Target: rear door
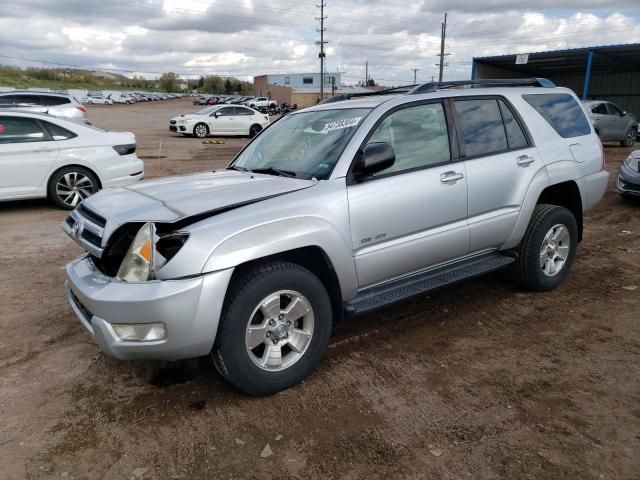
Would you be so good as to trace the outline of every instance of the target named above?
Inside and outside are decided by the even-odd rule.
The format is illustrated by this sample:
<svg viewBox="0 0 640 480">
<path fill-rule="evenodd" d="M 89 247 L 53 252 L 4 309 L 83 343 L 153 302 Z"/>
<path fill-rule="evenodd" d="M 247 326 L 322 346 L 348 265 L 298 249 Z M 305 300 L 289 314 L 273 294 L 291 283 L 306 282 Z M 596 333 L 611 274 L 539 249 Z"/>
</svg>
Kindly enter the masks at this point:
<svg viewBox="0 0 640 480">
<path fill-rule="evenodd" d="M 467 204 L 467 180 L 463 162 L 457 162 L 456 148 L 452 151 L 444 105 L 440 100 L 402 106 L 390 112 L 373 128 L 367 143 L 386 142 L 393 147 L 396 157 L 394 165 L 359 182 L 353 182 L 347 186 L 351 231 L 359 287 L 364 288 L 465 255 L 468 251 Z"/>
<path fill-rule="evenodd" d="M 244 107 L 240 106 L 235 106 L 237 107 L 233 107 L 234 111 L 234 133 L 245 135 L 249 135 L 249 130 L 251 126 L 254 121 L 254 115 L 255 111 L 249 108 Z"/>
<path fill-rule="evenodd" d="M 606 105 L 610 120 L 610 134 L 609 138 L 612 140 L 622 140 L 625 136 L 627 132 L 628 127 L 628 123 L 626 119 L 622 110 L 618 107 L 610 102 L 606 102 Z"/>
<path fill-rule="evenodd" d="M 514 229 L 527 189 L 535 174 L 544 164 L 515 111 L 505 98 L 496 96 L 468 97 L 452 99 L 452 108 L 460 141 L 460 150 L 467 174 L 468 190 L 468 218 L 470 241 L 469 252 L 478 252 L 484 250 L 498 248 L 506 242 Z"/>
<path fill-rule="evenodd" d="M 0 115 L 0 198 L 9 198 L 33 195 L 45 192 L 47 177 L 59 154 L 59 147 L 43 128 L 39 122 L 31 118 Z"/>
</svg>

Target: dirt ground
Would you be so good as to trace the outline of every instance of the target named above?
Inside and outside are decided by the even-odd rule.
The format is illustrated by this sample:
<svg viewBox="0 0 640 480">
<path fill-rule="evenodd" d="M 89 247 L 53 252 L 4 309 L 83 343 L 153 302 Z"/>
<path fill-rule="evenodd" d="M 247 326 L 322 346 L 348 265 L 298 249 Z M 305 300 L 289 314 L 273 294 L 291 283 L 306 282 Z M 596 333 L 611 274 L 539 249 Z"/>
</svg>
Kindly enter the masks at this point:
<svg viewBox="0 0 640 480">
<path fill-rule="evenodd" d="M 553 293 L 524 293 L 497 274 L 337 325 L 332 342 L 319 369 L 301 385 L 268 398 L 249 398 L 225 384 L 205 358 L 196 366 L 147 361 L 125 362 L 106 357 L 93 343 L 63 298 L 64 264 L 82 251 L 60 231 L 65 214 L 43 201 L 0 204 L 0 479 L 153 479 L 468 479 L 640 479 L 640 202 L 625 201 L 613 191 L 613 176 L 606 197 L 585 219 L 585 233 L 573 270 L 565 284 Z M 175 136 L 167 130 L 170 116 L 195 109 L 185 99 L 130 106 L 90 107 L 89 116 L 95 125 L 115 130 L 131 130 L 138 136 L 139 156 L 146 158 L 147 178 L 160 174 L 165 175 L 222 167 L 247 140 L 226 138 L 222 145 L 205 145 L 200 140 Z M 630 149 L 607 147 L 608 170 L 613 174 Z M 268 443 L 274 455 L 262 459 L 261 452 Z"/>
</svg>

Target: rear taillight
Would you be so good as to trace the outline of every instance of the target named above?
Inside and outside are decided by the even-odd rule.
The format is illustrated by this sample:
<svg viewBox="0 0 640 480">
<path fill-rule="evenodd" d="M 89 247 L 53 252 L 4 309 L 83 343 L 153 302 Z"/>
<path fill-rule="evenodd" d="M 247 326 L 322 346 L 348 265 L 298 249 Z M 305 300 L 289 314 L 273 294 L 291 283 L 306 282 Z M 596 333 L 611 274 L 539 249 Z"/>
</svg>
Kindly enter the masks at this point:
<svg viewBox="0 0 640 480">
<path fill-rule="evenodd" d="M 119 155 L 127 155 L 135 153 L 136 149 L 136 144 L 134 143 L 135 144 L 116 145 L 112 147 Z"/>
<path fill-rule="evenodd" d="M 81 105 L 75 107 L 77 108 L 77 109 L 84 113 L 86 113 L 87 110 L 86 107 L 85 107 Z"/>
</svg>

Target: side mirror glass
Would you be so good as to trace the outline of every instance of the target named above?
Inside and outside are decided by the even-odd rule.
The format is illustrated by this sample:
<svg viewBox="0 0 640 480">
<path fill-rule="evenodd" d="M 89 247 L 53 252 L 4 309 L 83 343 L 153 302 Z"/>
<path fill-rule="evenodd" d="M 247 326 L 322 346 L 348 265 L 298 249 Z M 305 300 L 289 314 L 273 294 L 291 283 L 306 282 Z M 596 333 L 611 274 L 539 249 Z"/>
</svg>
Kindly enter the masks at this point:
<svg viewBox="0 0 640 480">
<path fill-rule="evenodd" d="M 361 158 L 359 173 L 363 176 L 368 176 L 391 167 L 395 162 L 395 154 L 391 145 L 386 142 L 376 142 L 366 145 Z"/>
</svg>

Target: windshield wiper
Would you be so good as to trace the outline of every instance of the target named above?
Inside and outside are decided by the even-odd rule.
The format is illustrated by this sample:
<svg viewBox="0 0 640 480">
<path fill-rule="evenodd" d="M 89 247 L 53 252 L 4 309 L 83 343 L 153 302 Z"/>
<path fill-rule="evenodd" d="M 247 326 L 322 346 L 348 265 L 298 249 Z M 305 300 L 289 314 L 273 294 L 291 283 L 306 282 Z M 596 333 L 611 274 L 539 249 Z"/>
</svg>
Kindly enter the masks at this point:
<svg viewBox="0 0 640 480">
<path fill-rule="evenodd" d="M 252 173 L 258 173 L 276 175 L 286 177 L 297 177 L 297 173 L 295 171 L 276 168 L 272 167 L 262 168 L 247 170 Z"/>
</svg>

